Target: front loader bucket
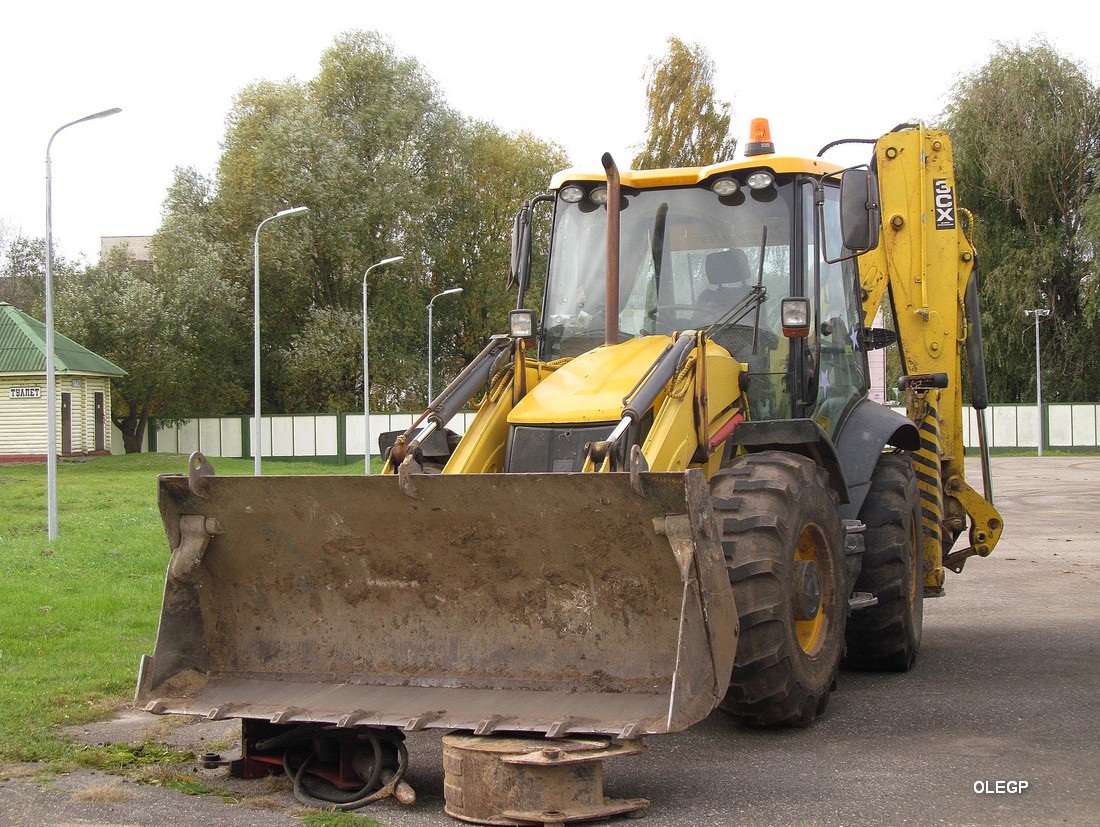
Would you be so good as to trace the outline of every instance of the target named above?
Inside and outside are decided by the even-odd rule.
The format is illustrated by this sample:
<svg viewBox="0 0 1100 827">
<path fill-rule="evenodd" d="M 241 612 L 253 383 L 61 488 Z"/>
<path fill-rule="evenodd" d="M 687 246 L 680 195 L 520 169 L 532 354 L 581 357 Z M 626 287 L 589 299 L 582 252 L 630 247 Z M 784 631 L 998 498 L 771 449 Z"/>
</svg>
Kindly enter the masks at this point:
<svg viewBox="0 0 1100 827">
<path fill-rule="evenodd" d="M 172 551 L 155 653 L 143 661 L 135 702 L 149 711 L 298 722 L 494 731 L 604 733 L 626 738 L 683 729 L 708 715 L 725 693 L 736 647 L 737 619 L 705 479 L 695 470 L 680 474 L 641 474 L 639 496 L 628 474 L 552 474 L 414 475 L 405 494 L 397 477 L 160 477 L 159 501 Z"/>
</svg>

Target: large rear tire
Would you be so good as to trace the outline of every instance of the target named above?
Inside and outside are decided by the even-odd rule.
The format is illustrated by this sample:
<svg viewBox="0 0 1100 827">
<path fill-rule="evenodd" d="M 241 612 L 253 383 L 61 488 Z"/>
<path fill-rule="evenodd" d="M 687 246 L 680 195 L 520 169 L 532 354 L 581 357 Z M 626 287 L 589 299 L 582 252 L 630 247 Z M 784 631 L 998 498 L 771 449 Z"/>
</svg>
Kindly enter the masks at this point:
<svg viewBox="0 0 1100 827">
<path fill-rule="evenodd" d="M 848 611 L 844 569 L 844 534 L 826 472 L 807 457 L 772 450 L 738 457 L 711 480 L 712 499 L 740 619 L 740 636 L 730 686 L 722 706 L 742 723 L 756 727 L 807 726 L 823 711 L 836 681 Z"/>
<path fill-rule="evenodd" d="M 874 470 L 869 490 L 859 515 L 866 527 L 862 569 L 855 588 L 859 591 L 873 593 L 878 599 L 877 605 L 852 613 L 847 626 L 847 650 L 844 666 L 856 669 L 882 671 L 907 671 L 914 665 L 921 640 L 923 619 L 923 550 L 921 540 L 920 494 L 911 458 L 904 454 L 883 454 Z"/>
</svg>

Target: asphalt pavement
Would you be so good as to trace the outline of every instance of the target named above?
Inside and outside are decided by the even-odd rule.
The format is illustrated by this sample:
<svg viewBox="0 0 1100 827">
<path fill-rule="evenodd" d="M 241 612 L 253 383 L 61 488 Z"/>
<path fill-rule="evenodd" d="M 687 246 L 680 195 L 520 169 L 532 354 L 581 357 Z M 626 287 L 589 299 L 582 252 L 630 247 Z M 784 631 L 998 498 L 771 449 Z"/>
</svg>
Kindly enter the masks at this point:
<svg viewBox="0 0 1100 827">
<path fill-rule="evenodd" d="M 805 730 L 759 732 L 740 728 L 719 712 L 686 733 L 648 738 L 646 753 L 605 763 L 605 793 L 612 797 L 649 799 L 652 804 L 638 825 L 736 825 L 740 827 L 840 827 L 844 825 L 1096 825 L 1100 817 L 1100 457 L 994 458 L 995 500 L 1005 519 L 1005 533 L 993 557 L 970 560 L 961 575 L 948 574 L 946 597 L 926 601 L 924 636 L 917 666 L 907 674 L 843 673 L 824 717 Z M 299 824 L 300 811 L 285 780 L 245 781 L 229 778 L 224 769 L 183 768 L 204 784 L 223 790 L 221 795 L 188 795 L 87 770 L 58 776 L 33 764 L 0 768 L 0 825 L 96 825 L 103 827 L 202 824 L 206 827 Z M 362 811 L 388 827 L 459 824 L 443 813 L 443 772 L 439 732 L 411 733 L 409 781 L 417 791 L 418 803 L 409 809 L 389 799 Z M 165 740 L 199 752 L 233 737 L 225 722 L 156 729 L 154 717 L 130 712 L 114 721 L 72 733 L 88 741 Z M 973 484 L 979 469 L 967 467 Z"/>
</svg>

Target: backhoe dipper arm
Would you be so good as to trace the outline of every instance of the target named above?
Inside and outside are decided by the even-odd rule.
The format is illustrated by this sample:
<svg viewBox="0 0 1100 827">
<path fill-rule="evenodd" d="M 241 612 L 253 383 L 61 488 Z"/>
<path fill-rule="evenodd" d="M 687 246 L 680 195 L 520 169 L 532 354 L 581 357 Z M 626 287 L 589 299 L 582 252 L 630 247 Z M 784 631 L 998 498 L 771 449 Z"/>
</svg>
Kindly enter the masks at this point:
<svg viewBox="0 0 1100 827">
<path fill-rule="evenodd" d="M 887 293 L 891 301 L 905 373 L 911 381 L 905 383 L 907 413 L 920 429 L 921 449 L 912 455 L 918 471 L 924 518 L 926 586 L 934 590 L 943 586 L 944 567 L 959 571 L 968 556 L 990 554 L 1000 535 L 1003 522 L 993 506 L 983 443 L 983 471 L 986 475 L 985 498 L 965 482 L 962 395 L 962 353 L 966 349 L 972 399 L 982 435 L 981 421 L 986 404 L 984 364 L 977 312 L 976 262 L 974 249 L 962 226 L 955 196 L 956 188 L 951 144 L 946 132 L 920 127 L 888 133 L 877 141 L 875 151 L 882 215 L 882 240 L 878 247 L 860 256 L 861 285 L 864 293 L 865 326 L 870 326 Z M 970 518 L 970 547 L 949 553 Z M 942 375 L 947 381 L 927 381 L 927 377 Z"/>
</svg>

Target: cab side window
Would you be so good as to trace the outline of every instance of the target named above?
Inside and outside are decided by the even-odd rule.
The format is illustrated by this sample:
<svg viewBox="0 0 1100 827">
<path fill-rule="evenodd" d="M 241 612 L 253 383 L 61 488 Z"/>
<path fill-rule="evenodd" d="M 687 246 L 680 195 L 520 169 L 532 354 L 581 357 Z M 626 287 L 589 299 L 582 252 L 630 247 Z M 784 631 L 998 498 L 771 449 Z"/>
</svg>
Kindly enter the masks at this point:
<svg viewBox="0 0 1100 827">
<path fill-rule="evenodd" d="M 809 353 L 815 353 L 820 343 L 820 362 L 817 366 L 818 389 L 815 407 L 811 416 L 830 436 L 848 408 L 866 393 L 865 355 L 862 351 L 862 335 L 861 308 L 856 287 L 856 268 L 854 258 L 831 264 L 824 260 L 824 250 L 819 250 L 820 264 L 820 317 L 815 319 L 808 342 Z M 824 244 L 831 256 L 837 256 L 842 249 L 839 215 L 839 188 L 825 187 Z M 813 283 L 812 268 L 806 274 L 808 285 Z M 813 258 L 809 255 L 806 266 L 813 268 Z"/>
</svg>

